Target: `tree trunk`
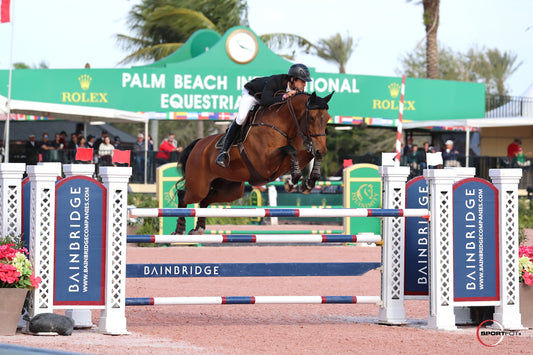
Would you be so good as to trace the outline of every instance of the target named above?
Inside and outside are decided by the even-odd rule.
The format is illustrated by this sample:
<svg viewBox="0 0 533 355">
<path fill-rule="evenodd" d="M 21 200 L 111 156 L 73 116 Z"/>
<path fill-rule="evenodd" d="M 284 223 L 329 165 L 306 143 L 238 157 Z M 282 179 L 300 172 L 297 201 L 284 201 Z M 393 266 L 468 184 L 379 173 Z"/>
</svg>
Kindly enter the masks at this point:
<svg viewBox="0 0 533 355">
<path fill-rule="evenodd" d="M 438 51 L 437 32 L 439 24 L 439 6 L 440 0 L 423 0 L 424 12 L 424 23 L 426 31 L 426 43 L 427 77 L 431 79 L 439 79 L 438 56 Z"/>
</svg>

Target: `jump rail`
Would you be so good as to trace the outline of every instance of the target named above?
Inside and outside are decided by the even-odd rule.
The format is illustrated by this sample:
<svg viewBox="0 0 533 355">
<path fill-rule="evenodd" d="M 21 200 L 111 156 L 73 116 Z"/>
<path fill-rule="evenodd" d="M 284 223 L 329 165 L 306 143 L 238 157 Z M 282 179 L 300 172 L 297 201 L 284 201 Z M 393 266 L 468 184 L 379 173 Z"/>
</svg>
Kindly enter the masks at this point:
<svg viewBox="0 0 533 355">
<path fill-rule="evenodd" d="M 133 208 L 129 210 L 130 217 L 311 217 L 315 218 L 322 217 L 421 217 L 429 219 L 429 213 L 428 209 L 370 209 L 358 208 L 354 209 L 342 208 L 321 208 L 307 209 L 301 208 L 297 209 L 275 208 L 241 208 L 237 209 L 229 208 L 225 209 L 207 208 Z"/>
<path fill-rule="evenodd" d="M 379 296 L 229 296 L 225 297 L 158 297 L 126 298 L 126 306 L 172 305 L 204 305 L 239 304 L 370 304 L 381 305 L 381 300 Z"/>
<path fill-rule="evenodd" d="M 206 244 L 211 243 L 255 243 L 259 244 L 280 243 L 378 243 L 382 241 L 381 236 L 370 234 L 351 235 L 333 234 L 312 235 L 276 234 L 244 234 L 240 235 L 226 234 L 221 234 L 217 235 L 127 235 L 127 243 L 202 243 Z"/>
</svg>

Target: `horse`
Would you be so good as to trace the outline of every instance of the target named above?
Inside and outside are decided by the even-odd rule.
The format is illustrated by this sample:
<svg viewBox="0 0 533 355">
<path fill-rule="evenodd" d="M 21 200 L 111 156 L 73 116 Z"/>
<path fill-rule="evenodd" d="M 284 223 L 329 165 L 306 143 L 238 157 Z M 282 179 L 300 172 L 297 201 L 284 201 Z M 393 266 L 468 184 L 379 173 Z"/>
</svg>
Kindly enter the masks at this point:
<svg viewBox="0 0 533 355">
<path fill-rule="evenodd" d="M 314 188 L 316 181 L 320 179 L 320 169 L 322 158 L 326 151 L 326 126 L 331 117 L 328 112 L 328 103 L 334 92 L 324 98 L 318 97 L 314 91 L 313 94 L 299 93 L 280 103 L 252 110 L 252 120 L 245 138 L 239 137 L 229 151 L 230 161 L 228 168 L 224 168 L 216 164 L 215 160 L 219 150 L 215 146 L 224 134 L 218 134 L 195 140 L 184 149 L 180 157 L 178 166 L 182 171 L 182 177 L 177 184 L 178 207 L 183 208 L 192 203 L 199 203 L 200 208 L 204 208 L 213 203 L 230 202 L 243 196 L 244 186 L 247 181 L 253 186 L 262 185 L 273 181 L 290 170 L 290 176 L 284 183 L 286 192 L 294 192 L 302 175 L 302 169 L 314 158 L 314 163 L 308 178 L 302 179 L 301 192 L 308 193 Z M 205 217 L 199 217 L 196 226 L 189 234 L 202 234 L 205 229 Z M 185 234 L 185 217 L 179 217 L 174 234 Z"/>
</svg>

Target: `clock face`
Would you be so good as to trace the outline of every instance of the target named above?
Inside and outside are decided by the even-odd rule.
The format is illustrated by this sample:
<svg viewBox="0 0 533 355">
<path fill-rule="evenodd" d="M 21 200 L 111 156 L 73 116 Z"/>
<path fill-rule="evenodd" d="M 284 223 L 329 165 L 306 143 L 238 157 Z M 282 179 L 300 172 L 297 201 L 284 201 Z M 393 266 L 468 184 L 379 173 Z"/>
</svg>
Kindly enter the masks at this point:
<svg viewBox="0 0 533 355">
<path fill-rule="evenodd" d="M 226 46 L 226 50 L 230 58 L 237 63 L 241 64 L 245 64 L 250 62 L 256 57 L 258 50 L 258 42 L 255 36 L 249 30 L 240 29 L 231 33 L 227 39 Z"/>
</svg>

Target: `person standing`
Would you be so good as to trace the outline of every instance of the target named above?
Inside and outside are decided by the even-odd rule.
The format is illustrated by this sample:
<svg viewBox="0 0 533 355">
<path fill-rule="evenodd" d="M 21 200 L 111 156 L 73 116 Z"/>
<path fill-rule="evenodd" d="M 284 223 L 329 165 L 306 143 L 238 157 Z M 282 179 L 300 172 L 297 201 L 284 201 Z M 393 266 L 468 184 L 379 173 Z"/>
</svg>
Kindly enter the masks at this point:
<svg viewBox="0 0 533 355">
<path fill-rule="evenodd" d="M 42 157 L 42 161 L 45 162 L 50 162 L 51 158 L 50 153 L 56 149 L 52 146 L 52 142 L 48 140 L 49 136 L 46 132 L 42 134 L 42 140 L 40 144 L 39 145 L 39 150 Z"/>
<path fill-rule="evenodd" d="M 35 135 L 33 134 L 29 134 L 28 139 L 28 140 L 25 144 L 26 165 L 36 165 L 39 161 L 39 146 L 37 142 L 35 140 Z"/>
<path fill-rule="evenodd" d="M 447 140 L 445 143 L 445 148 L 442 153 L 442 155 L 444 167 L 461 167 L 461 165 L 458 159 L 459 152 L 454 148 L 454 144 L 452 140 Z"/>
</svg>

